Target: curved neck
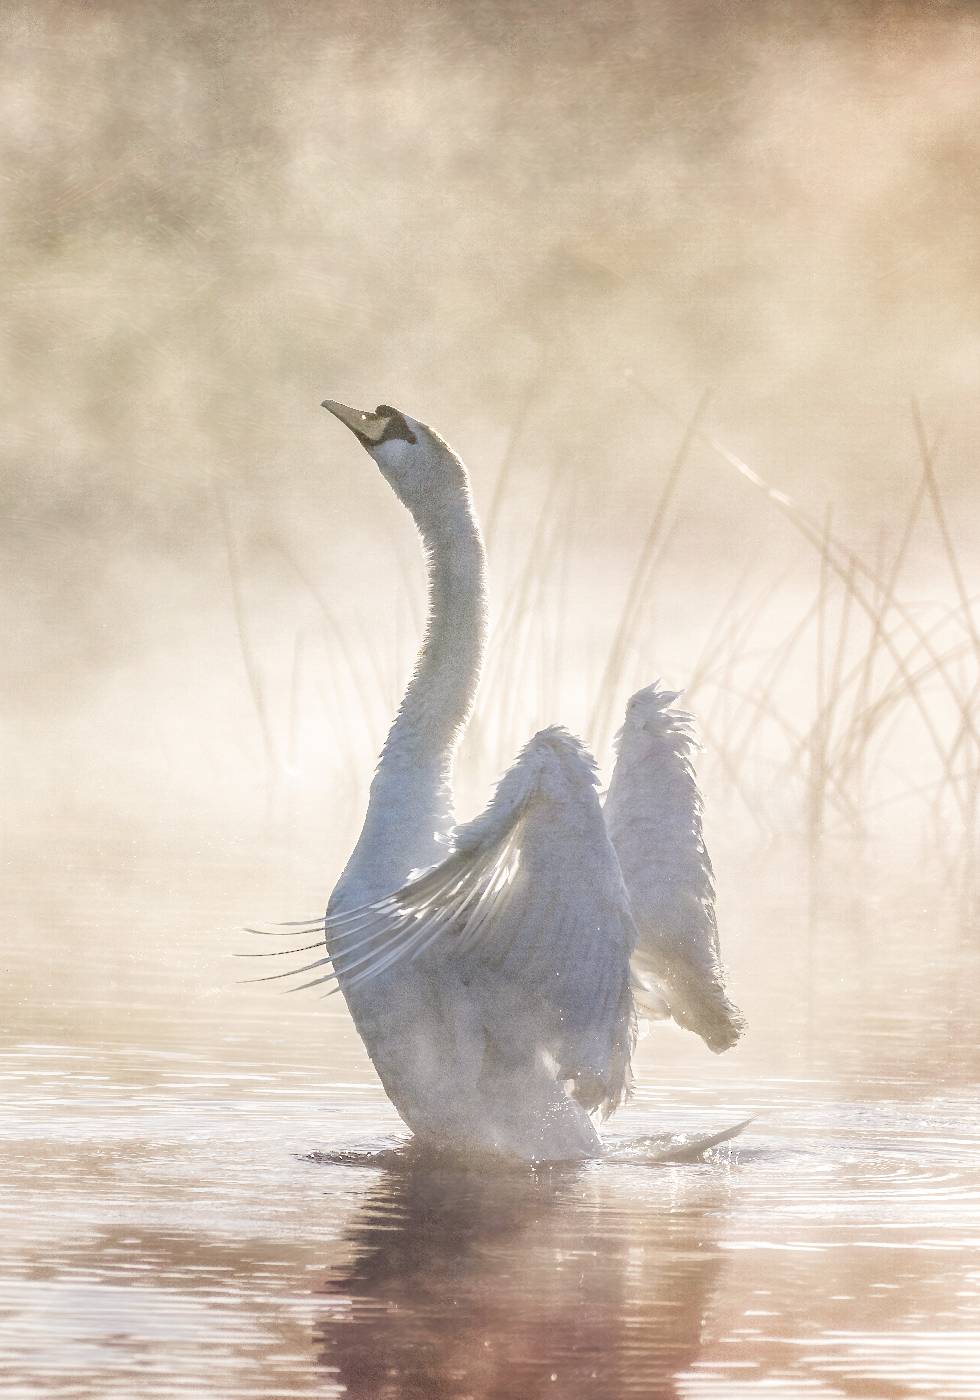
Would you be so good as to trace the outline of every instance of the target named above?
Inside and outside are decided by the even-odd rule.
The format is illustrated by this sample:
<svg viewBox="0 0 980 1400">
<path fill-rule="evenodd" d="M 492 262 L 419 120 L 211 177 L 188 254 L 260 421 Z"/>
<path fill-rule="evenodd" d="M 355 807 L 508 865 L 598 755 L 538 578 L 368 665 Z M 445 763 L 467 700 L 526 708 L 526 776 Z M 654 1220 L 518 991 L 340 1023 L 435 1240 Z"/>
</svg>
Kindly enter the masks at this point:
<svg viewBox="0 0 980 1400">
<path fill-rule="evenodd" d="M 487 604 L 485 550 L 466 481 L 448 496 L 426 504 L 425 513 L 413 511 L 425 551 L 428 571 L 428 621 L 415 669 L 384 746 L 372 784 L 364 826 L 344 874 L 373 897 L 397 888 L 413 869 L 432 863 L 446 853 L 439 840 L 453 827 L 452 770 L 457 745 L 474 700 L 485 648 Z"/>
</svg>

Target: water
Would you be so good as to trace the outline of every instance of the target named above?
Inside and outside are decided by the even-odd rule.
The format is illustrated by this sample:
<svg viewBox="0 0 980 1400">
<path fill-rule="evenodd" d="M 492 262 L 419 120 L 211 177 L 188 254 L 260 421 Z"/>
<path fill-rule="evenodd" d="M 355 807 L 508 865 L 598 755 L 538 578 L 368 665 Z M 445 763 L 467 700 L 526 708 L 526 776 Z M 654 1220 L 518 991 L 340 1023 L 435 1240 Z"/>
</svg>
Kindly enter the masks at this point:
<svg viewBox="0 0 980 1400">
<path fill-rule="evenodd" d="M 2 1083 L 0 1390 L 11 1397 L 352 1396 L 370 1400 L 557 1397 L 819 1397 L 980 1396 L 980 1034 L 974 1009 L 978 959 L 953 917 L 905 890 L 834 894 L 808 923 L 805 897 L 781 883 L 760 894 L 728 942 L 737 991 L 753 1025 L 744 1049 L 717 1059 L 676 1031 L 656 1031 L 639 1047 L 637 1097 L 608 1127 L 617 1160 L 563 1168 L 486 1173 L 423 1165 L 397 1149 L 404 1136 L 339 1005 L 237 986 L 222 923 L 262 915 L 284 883 L 297 890 L 297 904 L 271 912 L 306 913 L 295 874 L 249 850 L 160 855 L 120 845 L 95 857 L 81 846 L 17 878 L 8 892 Z M 647 1140 L 716 1129 L 755 1112 L 745 1134 L 696 1163 L 653 1165 Z"/>
</svg>

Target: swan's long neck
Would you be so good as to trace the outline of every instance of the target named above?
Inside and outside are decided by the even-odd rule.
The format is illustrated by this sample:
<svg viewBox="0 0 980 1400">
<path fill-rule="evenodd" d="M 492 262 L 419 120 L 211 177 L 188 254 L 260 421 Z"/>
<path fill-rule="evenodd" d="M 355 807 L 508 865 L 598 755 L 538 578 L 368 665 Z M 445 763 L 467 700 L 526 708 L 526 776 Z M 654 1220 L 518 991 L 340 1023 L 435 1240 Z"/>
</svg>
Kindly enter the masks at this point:
<svg viewBox="0 0 980 1400">
<path fill-rule="evenodd" d="M 453 824 L 452 771 L 456 748 L 475 696 L 484 654 L 486 631 L 486 563 L 483 543 L 465 475 L 456 488 L 412 513 L 421 534 L 428 567 L 428 622 L 415 669 L 382 751 L 372 784 L 364 826 L 344 876 L 374 897 L 399 887 L 412 869 L 428 865 L 446 853 L 439 840 Z"/>
</svg>

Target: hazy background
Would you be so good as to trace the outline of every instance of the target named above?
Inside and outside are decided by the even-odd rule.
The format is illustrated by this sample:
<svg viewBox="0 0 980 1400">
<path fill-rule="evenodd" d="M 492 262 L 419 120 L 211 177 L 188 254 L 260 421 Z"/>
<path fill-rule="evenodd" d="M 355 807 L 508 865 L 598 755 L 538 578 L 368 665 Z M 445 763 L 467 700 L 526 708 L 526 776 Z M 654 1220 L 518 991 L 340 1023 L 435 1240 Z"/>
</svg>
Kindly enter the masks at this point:
<svg viewBox="0 0 980 1400">
<path fill-rule="evenodd" d="M 4 804 L 15 846 L 101 840 L 108 872 L 175 847 L 276 850 L 304 891 L 325 895 L 356 831 L 367 778 L 418 638 L 424 585 L 410 525 L 355 442 L 317 407 L 326 394 L 369 407 L 385 399 L 431 422 L 463 452 L 490 535 L 498 646 L 460 780 L 471 804 L 536 725 L 562 719 L 607 755 L 626 693 L 656 675 L 684 686 L 705 725 L 710 834 L 721 853 L 820 829 L 938 844 L 937 888 L 973 830 L 978 735 L 962 718 L 977 701 L 976 630 L 959 605 L 975 584 L 980 313 L 980 14 L 961 4 L 148 4 L 6 5 L 2 21 L 3 463 Z M 842 545 L 834 566 L 704 439 L 693 442 L 670 500 L 660 498 L 686 422 L 707 390 L 702 428 L 793 499 Z M 876 672 L 859 675 L 872 624 L 845 584 L 859 576 L 872 611 L 900 551 L 894 589 L 910 612 L 884 619 L 908 673 L 877 643 Z M 912 397 L 935 454 L 947 536 L 926 493 L 906 549 L 901 542 L 924 473 Z M 821 706 L 850 673 L 839 742 L 821 731 Z M 845 795 L 815 792 L 832 765 L 838 789 L 865 757 L 871 769 Z M 774 679 L 765 667 L 798 623 L 804 629 Z M 933 654 L 909 627 L 932 629 Z"/>
<path fill-rule="evenodd" d="M 8 3 L 0 7 L 2 896 L 0 900 L 0 1369 L 12 1397 L 401 1396 L 748 1396 L 980 1396 L 977 846 L 980 809 L 980 544 L 980 7 L 953 3 L 417 3 Z M 485 683 L 458 769 L 465 814 L 538 726 L 564 721 L 608 760 L 627 694 L 658 676 L 686 692 L 706 742 L 699 760 L 730 986 L 750 1025 L 738 1049 L 718 1059 L 684 1032 L 660 1027 L 637 1046 L 635 1097 L 608 1129 L 640 1155 L 563 1176 L 409 1174 L 356 1164 L 401 1131 L 341 1003 L 243 985 L 244 924 L 318 915 L 356 836 L 374 760 L 410 666 L 424 614 L 423 570 L 411 524 L 354 438 L 317 406 L 327 396 L 369 407 L 386 400 L 433 424 L 466 458 L 489 542 L 494 628 Z M 650 1134 L 710 1131 L 758 1113 L 729 1158 L 654 1170 L 642 1146 Z"/>
</svg>

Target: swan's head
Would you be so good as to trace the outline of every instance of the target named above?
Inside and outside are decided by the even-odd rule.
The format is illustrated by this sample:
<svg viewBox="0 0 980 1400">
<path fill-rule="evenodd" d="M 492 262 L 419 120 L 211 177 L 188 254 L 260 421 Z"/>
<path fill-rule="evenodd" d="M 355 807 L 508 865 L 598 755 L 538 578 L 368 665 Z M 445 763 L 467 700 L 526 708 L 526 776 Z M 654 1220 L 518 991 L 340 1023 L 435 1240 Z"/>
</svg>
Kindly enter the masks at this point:
<svg viewBox="0 0 980 1400">
<path fill-rule="evenodd" d="M 456 493 L 467 484 L 465 469 L 453 451 L 433 430 L 390 405 L 381 404 L 373 411 L 363 411 L 326 399 L 322 405 L 352 431 L 365 449 L 376 461 L 382 473 L 402 501 L 417 518 L 427 513 L 449 492 Z"/>
</svg>

